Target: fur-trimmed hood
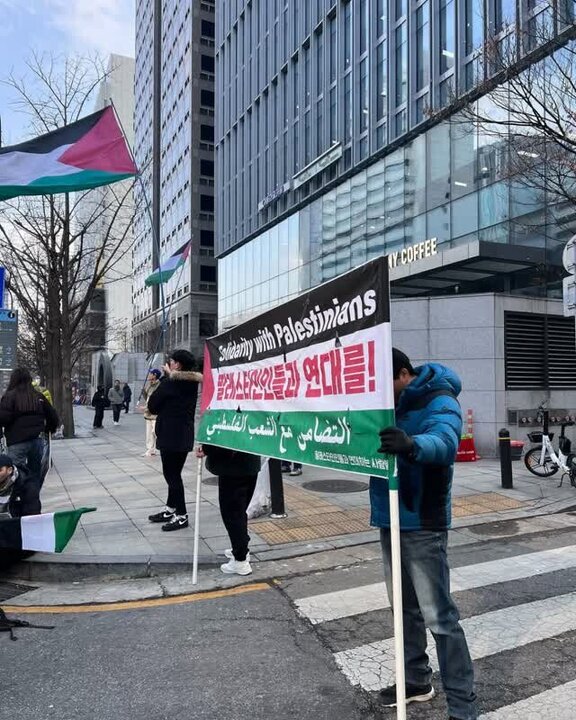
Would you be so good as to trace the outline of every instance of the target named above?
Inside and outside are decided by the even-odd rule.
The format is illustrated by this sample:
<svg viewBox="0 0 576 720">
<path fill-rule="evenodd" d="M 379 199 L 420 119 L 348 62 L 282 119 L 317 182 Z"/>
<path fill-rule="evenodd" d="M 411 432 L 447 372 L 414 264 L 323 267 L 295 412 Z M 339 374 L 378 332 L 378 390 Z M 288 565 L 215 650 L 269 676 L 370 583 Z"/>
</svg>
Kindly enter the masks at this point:
<svg viewBox="0 0 576 720">
<path fill-rule="evenodd" d="M 203 382 L 203 377 L 201 373 L 194 371 L 175 370 L 170 372 L 167 376 L 170 380 L 180 381 L 197 382 Z"/>
</svg>

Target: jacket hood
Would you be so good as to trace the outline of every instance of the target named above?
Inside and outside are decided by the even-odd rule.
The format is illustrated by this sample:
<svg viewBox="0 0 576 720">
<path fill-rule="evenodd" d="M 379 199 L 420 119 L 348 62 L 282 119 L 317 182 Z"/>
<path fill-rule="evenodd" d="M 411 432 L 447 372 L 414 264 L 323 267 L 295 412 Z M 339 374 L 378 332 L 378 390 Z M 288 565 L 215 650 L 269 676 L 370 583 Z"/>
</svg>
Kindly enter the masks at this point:
<svg viewBox="0 0 576 720">
<path fill-rule="evenodd" d="M 194 371 L 189 371 L 175 370 L 169 373 L 169 379 L 174 380 L 180 381 L 197 382 L 202 382 L 203 378 L 202 374 Z"/>
<path fill-rule="evenodd" d="M 429 363 L 415 368 L 416 377 L 403 391 L 402 396 L 415 397 L 422 394 L 442 389 L 450 390 L 456 397 L 460 394 L 462 387 L 460 379 L 456 373 L 451 369 L 443 365 L 436 363 Z"/>
</svg>

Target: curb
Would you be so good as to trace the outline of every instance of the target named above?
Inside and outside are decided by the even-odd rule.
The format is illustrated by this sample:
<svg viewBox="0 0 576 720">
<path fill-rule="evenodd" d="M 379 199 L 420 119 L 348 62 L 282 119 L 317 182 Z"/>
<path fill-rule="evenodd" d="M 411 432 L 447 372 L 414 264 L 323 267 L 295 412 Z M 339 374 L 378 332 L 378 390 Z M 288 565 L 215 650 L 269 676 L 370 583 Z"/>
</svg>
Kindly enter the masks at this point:
<svg viewBox="0 0 576 720">
<path fill-rule="evenodd" d="M 7 568 L 0 568 L 1 575 L 7 579 L 34 582 L 63 582 L 92 579 L 130 579 L 145 578 L 175 573 L 192 572 L 192 556 L 171 555 L 97 556 L 89 555 L 61 556 L 45 553 L 38 553 Z M 253 553 L 255 560 L 263 562 L 288 560 L 313 555 L 332 550 L 338 550 L 379 543 L 376 537 L 372 540 L 367 537 L 368 533 L 376 532 L 375 528 L 369 531 L 351 536 L 349 542 L 328 538 L 301 546 L 295 545 Z M 534 508 L 511 510 L 499 513 L 488 513 L 454 521 L 451 528 L 456 531 L 475 526 L 510 520 L 521 520 L 563 513 L 576 510 L 576 498 L 544 503 Z M 206 570 L 218 567 L 225 559 L 219 555 L 199 555 L 197 568 Z"/>
</svg>

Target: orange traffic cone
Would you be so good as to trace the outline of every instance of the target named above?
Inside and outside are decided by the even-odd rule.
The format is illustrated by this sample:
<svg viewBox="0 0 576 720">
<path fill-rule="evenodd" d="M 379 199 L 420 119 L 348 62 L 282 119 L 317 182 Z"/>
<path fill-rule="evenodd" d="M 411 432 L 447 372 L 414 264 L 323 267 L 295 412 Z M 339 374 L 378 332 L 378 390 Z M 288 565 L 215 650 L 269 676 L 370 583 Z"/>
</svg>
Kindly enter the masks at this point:
<svg viewBox="0 0 576 720">
<path fill-rule="evenodd" d="M 479 460 L 480 458 L 476 451 L 474 442 L 473 431 L 473 414 L 471 408 L 467 412 L 467 433 L 461 436 L 456 458 L 456 462 L 473 462 Z"/>
</svg>

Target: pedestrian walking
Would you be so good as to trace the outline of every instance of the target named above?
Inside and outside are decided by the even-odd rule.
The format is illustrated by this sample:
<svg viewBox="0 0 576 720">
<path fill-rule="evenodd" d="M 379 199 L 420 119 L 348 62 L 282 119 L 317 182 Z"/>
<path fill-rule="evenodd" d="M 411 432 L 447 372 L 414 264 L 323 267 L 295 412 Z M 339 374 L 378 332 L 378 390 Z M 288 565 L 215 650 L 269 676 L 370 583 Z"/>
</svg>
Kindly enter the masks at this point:
<svg viewBox="0 0 576 720">
<path fill-rule="evenodd" d="M 202 375 L 194 370 L 195 364 L 194 356 L 188 350 L 176 350 L 170 357 L 169 362 L 164 367 L 164 374 L 157 388 L 147 401 L 147 407 L 150 413 L 157 416 L 155 426 L 156 444 L 160 452 L 164 477 L 168 487 L 168 495 L 165 509 L 148 517 L 152 523 L 163 523 L 162 530 L 172 531 L 188 527 L 188 517 L 186 507 L 182 471 L 188 454 L 194 447 L 194 421 L 198 392 L 198 386 L 202 379 Z"/>
<path fill-rule="evenodd" d="M 125 414 L 129 413 L 130 406 L 132 397 L 132 391 L 128 383 L 124 383 L 123 388 L 123 395 Z"/>
<path fill-rule="evenodd" d="M 114 386 L 108 391 L 108 399 L 112 407 L 113 413 L 113 421 L 114 425 L 119 425 L 119 422 L 121 411 L 124 406 L 124 397 L 119 380 L 115 380 Z"/>
<path fill-rule="evenodd" d="M 103 428 L 104 409 L 110 405 L 103 386 L 99 385 L 92 398 L 91 406 L 95 408 L 95 412 L 93 426 L 95 429 L 99 429 Z"/>
<path fill-rule="evenodd" d="M 52 433 L 57 430 L 59 423 L 58 415 L 47 398 L 33 387 L 30 372 L 24 368 L 17 368 L 12 371 L 7 390 L 0 402 L 0 425 L 5 436 L 8 453 L 15 465 L 27 468 L 32 479 L 40 490 L 43 484 L 42 469 L 42 459 L 44 448 L 43 433 Z"/>
<path fill-rule="evenodd" d="M 477 714 L 472 661 L 457 609 L 450 594 L 449 567 L 447 556 L 447 532 L 451 522 L 451 487 L 454 463 L 462 427 L 461 412 L 457 397 L 461 389 L 461 382 L 455 373 L 443 365 L 430 363 L 414 368 L 405 353 L 393 348 L 393 368 L 396 426 L 387 427 L 380 432 L 380 452 L 396 454 L 399 486 L 406 699 L 406 703 L 430 701 L 435 695 L 427 649 L 426 627 L 430 630 L 435 640 L 442 681 L 446 695 L 450 720 L 477 720 Z M 382 478 L 371 478 L 370 488 L 373 525 L 380 527 L 387 592 L 392 604 L 390 517 L 388 482 Z M 396 685 L 381 690 L 380 697 L 386 707 L 396 705 Z"/>
<path fill-rule="evenodd" d="M 155 432 L 156 416 L 150 412 L 148 405 L 148 400 L 159 386 L 159 382 L 162 372 L 158 369 L 151 369 L 147 378 L 147 383 L 142 392 L 143 397 L 145 401 L 145 409 L 144 413 L 146 432 L 146 448 L 144 456 L 151 456 L 157 454 L 156 445 L 156 436 Z"/>
<path fill-rule="evenodd" d="M 247 510 L 253 495 L 261 465 L 261 457 L 256 455 L 210 445 L 203 444 L 197 448 L 197 457 L 206 457 L 206 468 L 218 478 L 219 504 L 222 519 L 230 539 L 232 548 L 223 552 L 229 561 L 221 566 L 221 571 L 226 574 L 247 575 L 253 573 L 250 563 L 248 523 Z"/>
</svg>

